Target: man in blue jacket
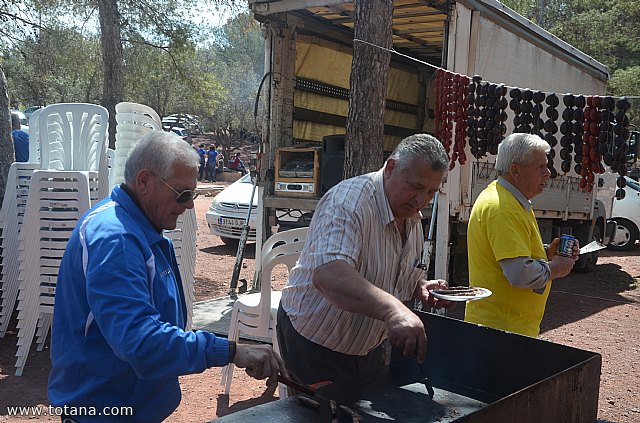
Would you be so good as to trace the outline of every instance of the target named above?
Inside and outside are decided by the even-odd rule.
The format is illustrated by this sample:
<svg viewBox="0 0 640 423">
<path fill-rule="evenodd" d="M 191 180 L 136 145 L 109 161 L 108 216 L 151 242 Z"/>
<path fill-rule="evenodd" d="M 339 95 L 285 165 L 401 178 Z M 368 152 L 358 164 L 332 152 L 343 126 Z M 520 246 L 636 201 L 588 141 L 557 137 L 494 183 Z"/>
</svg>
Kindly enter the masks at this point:
<svg viewBox="0 0 640 423">
<path fill-rule="evenodd" d="M 187 315 L 181 280 L 171 242 L 161 234 L 163 229 L 174 229 L 179 215 L 194 204 L 199 158 L 196 152 L 179 138 L 169 133 L 155 131 L 143 138 L 130 154 L 125 166 L 125 183 L 114 188 L 111 195 L 90 210 L 78 223 L 70 239 L 60 266 L 56 292 L 51 347 L 52 370 L 49 379 L 48 393 L 52 406 L 63 407 L 65 422 L 103 421 L 160 422 L 176 409 L 182 399 L 177 376 L 201 372 L 210 367 L 226 365 L 231 362 L 245 369 L 250 376 L 260 379 L 269 378 L 267 384 L 275 389 L 279 369 L 285 366 L 269 345 L 239 345 L 204 331 L 184 331 Z M 130 407 L 119 412 L 128 415 L 114 416 L 114 407 Z"/>
<path fill-rule="evenodd" d="M 16 162 L 28 162 L 29 158 L 29 134 L 22 130 L 21 129 L 21 124 L 20 119 L 18 115 L 14 113 L 11 114 L 12 128 L 12 135 L 14 142 L 15 156 Z"/>
<path fill-rule="evenodd" d="M 206 161 L 205 162 L 206 151 L 204 148 L 204 144 L 200 144 L 198 149 L 197 152 L 198 153 L 200 162 L 199 161 L 198 180 L 202 181 L 205 175 L 205 171 Z"/>
</svg>

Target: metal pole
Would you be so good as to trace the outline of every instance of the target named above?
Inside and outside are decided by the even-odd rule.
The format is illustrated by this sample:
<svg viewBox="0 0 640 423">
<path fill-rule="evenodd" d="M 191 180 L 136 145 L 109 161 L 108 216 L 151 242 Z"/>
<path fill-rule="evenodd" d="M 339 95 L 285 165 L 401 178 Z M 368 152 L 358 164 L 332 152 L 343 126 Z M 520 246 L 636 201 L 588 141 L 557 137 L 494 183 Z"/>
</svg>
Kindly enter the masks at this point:
<svg viewBox="0 0 640 423">
<path fill-rule="evenodd" d="M 424 243 L 423 249 L 422 264 L 424 267 L 424 272 L 428 271 L 430 263 L 431 254 L 433 250 L 433 234 L 435 226 L 436 218 L 436 214 L 439 195 L 439 190 L 434 197 L 431 217 L 429 229 L 427 237 Z"/>
<path fill-rule="evenodd" d="M 237 253 L 232 275 L 229 294 L 232 296 L 236 294 L 236 290 L 243 259 L 246 244 L 250 227 L 249 226 L 255 192 L 257 187 L 257 175 L 253 175 L 253 186 L 247 214 L 245 222 L 242 228 L 241 236 L 238 245 Z"/>
</svg>

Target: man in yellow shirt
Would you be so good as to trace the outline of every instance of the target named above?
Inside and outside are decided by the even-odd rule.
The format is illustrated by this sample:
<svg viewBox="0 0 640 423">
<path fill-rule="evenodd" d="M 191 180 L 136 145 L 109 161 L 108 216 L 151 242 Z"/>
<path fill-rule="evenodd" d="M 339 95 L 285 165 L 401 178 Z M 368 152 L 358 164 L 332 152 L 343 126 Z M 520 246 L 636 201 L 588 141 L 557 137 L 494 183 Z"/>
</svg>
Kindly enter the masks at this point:
<svg viewBox="0 0 640 423">
<path fill-rule="evenodd" d="M 538 336 L 552 280 L 568 275 L 572 269 L 578 254 L 578 244 L 574 245 L 572 258 L 556 255 L 559 238 L 555 239 L 546 249 L 543 243 L 530 200 L 541 193 L 550 174 L 547 165 L 547 154 L 551 147 L 537 135 L 518 133 L 508 136 L 499 146 L 495 166 L 499 177 L 482 192 L 474 204 L 468 227 L 468 253 L 470 286 L 486 287 L 494 293 L 486 299 L 466 303 L 465 321 L 534 337 Z"/>
</svg>

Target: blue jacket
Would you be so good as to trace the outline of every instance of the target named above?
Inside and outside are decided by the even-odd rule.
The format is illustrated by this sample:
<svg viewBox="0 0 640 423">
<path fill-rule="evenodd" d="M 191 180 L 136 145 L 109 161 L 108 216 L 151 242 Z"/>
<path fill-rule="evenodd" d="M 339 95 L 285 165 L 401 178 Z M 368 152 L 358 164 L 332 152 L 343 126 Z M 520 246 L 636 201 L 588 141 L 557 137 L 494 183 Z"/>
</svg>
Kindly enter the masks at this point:
<svg viewBox="0 0 640 423">
<path fill-rule="evenodd" d="M 52 405 L 94 407 L 97 414 L 105 407 L 133 407 L 133 416 L 121 417 L 106 416 L 94 417 L 72 416 L 79 421 L 101 421 L 160 422 L 176 409 L 182 399 L 177 376 L 201 372 L 210 367 L 228 365 L 228 340 L 203 331 L 185 332 L 186 312 L 181 281 L 171 241 L 156 232 L 147 218 L 128 194 L 117 185 L 110 195 L 84 215 L 74 230 L 62 259 L 57 283 L 51 344 L 52 371 L 49 378 L 48 395 Z"/>
<path fill-rule="evenodd" d="M 197 151 L 197 152 L 200 157 L 200 163 L 203 164 L 205 163 L 206 150 L 202 149 L 204 148 L 199 148 Z"/>
<path fill-rule="evenodd" d="M 14 146 L 15 152 L 16 162 L 28 162 L 29 158 L 29 134 L 24 131 L 20 130 L 13 130 L 12 135 L 14 142 Z"/>
<path fill-rule="evenodd" d="M 216 167 L 216 163 L 217 157 L 219 153 L 215 150 L 211 149 L 212 150 L 207 150 L 208 164 L 209 166 Z"/>
</svg>

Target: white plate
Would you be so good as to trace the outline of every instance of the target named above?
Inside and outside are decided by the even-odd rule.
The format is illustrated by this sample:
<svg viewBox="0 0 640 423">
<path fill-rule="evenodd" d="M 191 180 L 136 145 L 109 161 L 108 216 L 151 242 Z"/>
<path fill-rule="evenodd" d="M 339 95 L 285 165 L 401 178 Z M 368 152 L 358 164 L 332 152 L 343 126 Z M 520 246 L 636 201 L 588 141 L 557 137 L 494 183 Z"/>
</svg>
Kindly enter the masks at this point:
<svg viewBox="0 0 640 423">
<path fill-rule="evenodd" d="M 481 292 L 475 295 L 450 295 L 438 293 L 431 291 L 429 292 L 435 297 L 443 300 L 454 301 L 467 301 L 476 300 L 488 297 L 493 294 L 489 289 L 478 287 L 473 288 Z"/>
</svg>

